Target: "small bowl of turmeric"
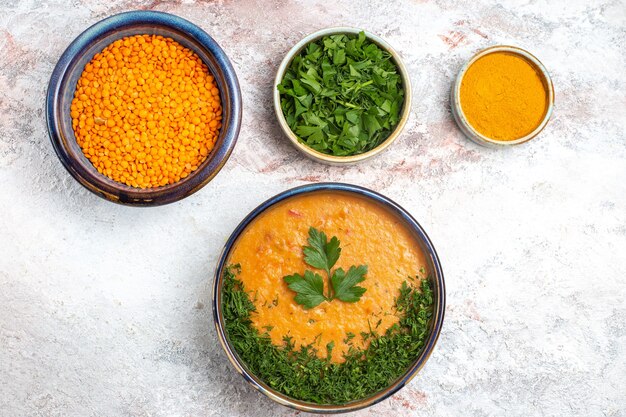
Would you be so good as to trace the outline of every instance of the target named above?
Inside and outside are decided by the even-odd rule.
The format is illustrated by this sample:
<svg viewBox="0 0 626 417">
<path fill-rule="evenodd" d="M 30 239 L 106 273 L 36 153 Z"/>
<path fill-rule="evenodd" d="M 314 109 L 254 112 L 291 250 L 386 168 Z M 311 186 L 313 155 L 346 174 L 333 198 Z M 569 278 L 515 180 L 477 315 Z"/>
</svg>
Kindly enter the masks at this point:
<svg viewBox="0 0 626 417">
<path fill-rule="evenodd" d="M 52 74 L 47 95 L 46 112 L 49 134 L 54 148 L 63 165 L 78 182 L 97 195 L 116 203 L 140 206 L 154 206 L 174 202 L 192 194 L 208 183 L 223 167 L 235 146 L 241 123 L 241 94 L 236 74 L 225 53 L 211 36 L 189 21 L 170 14 L 150 11 L 134 11 L 111 16 L 88 28 L 71 43 L 61 57 Z"/>
<path fill-rule="evenodd" d="M 554 89 L 549 73 L 540 61 L 526 50 L 511 46 L 494 46 L 478 52 L 461 69 L 451 92 L 452 112 L 457 123 L 464 134 L 478 144 L 493 147 L 516 145 L 526 142 L 534 138 L 545 128 L 552 114 L 554 103 Z"/>
</svg>

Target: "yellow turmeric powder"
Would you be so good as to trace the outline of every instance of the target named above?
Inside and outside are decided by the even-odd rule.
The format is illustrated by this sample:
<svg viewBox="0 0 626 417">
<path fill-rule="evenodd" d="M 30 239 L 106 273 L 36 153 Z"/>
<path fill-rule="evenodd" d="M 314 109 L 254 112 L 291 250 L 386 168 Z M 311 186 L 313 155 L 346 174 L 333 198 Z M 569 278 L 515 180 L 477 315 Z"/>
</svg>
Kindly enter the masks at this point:
<svg viewBox="0 0 626 417">
<path fill-rule="evenodd" d="M 218 88 L 207 67 L 196 54 L 170 38 L 148 35 L 136 35 L 117 40 L 96 55 L 86 66 L 78 82 L 70 110 L 73 128 L 79 145 L 85 155 L 99 172 L 118 182 L 140 188 L 158 187 L 177 182 L 197 169 L 214 147 L 221 126 L 222 112 Z"/>
<path fill-rule="evenodd" d="M 533 64 L 518 55 L 505 52 L 494 52 L 480 58 L 469 67 L 462 80 L 460 91 L 460 102 L 462 110 L 469 124 L 482 135 L 495 140 L 510 141 L 521 138 L 529 134 L 541 124 L 548 107 L 548 93 L 542 79 Z"/>
</svg>

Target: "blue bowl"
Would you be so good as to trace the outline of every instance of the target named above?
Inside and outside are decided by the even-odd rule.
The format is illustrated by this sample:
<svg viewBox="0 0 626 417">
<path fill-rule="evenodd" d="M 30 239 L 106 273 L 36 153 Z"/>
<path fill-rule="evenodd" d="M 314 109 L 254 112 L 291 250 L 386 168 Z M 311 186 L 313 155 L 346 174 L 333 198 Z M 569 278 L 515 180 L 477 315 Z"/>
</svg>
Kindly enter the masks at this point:
<svg viewBox="0 0 626 417">
<path fill-rule="evenodd" d="M 317 183 L 289 189 L 269 199 L 253 210 L 234 230 L 223 249 L 216 268 L 213 291 L 213 312 L 214 320 L 220 342 L 230 362 L 246 381 L 263 394 L 278 403 L 301 411 L 317 413 L 340 413 L 349 412 L 371 406 L 389 397 L 406 385 L 419 371 L 425 364 L 432 352 L 438 339 L 443 323 L 445 307 L 445 286 L 442 268 L 435 249 L 423 228 L 419 224 L 405 209 L 385 196 L 363 187 L 340 183 Z M 225 329 L 225 324 L 222 311 L 222 295 L 223 275 L 229 255 L 236 241 L 246 228 L 263 212 L 278 203 L 297 196 L 325 191 L 337 191 L 364 197 L 381 205 L 397 216 L 413 234 L 419 243 L 429 263 L 434 297 L 434 308 L 430 333 L 423 350 L 404 374 L 385 389 L 366 398 L 339 405 L 309 403 L 292 398 L 271 388 L 249 370 L 230 344 Z"/>
<path fill-rule="evenodd" d="M 209 182 L 225 164 L 235 145 L 241 125 L 242 103 L 239 83 L 234 69 L 225 53 L 212 37 L 191 22 L 171 14 L 149 11 L 131 11 L 106 18 L 87 29 L 70 44 L 61 57 L 52 74 L 47 92 L 46 113 L 49 135 L 56 153 L 64 166 L 75 179 L 89 190 L 106 199 L 117 203 L 141 206 L 154 206 L 174 202 L 194 193 Z M 107 46 L 118 39 L 139 34 L 159 35 L 171 38 L 197 54 L 208 67 L 215 79 L 220 93 L 222 108 L 222 125 L 214 149 L 196 171 L 178 182 L 161 187 L 142 189 L 131 187 L 117 182 L 99 173 L 83 153 L 75 138 L 70 113 L 70 107 L 78 81 L 87 63 Z"/>
</svg>

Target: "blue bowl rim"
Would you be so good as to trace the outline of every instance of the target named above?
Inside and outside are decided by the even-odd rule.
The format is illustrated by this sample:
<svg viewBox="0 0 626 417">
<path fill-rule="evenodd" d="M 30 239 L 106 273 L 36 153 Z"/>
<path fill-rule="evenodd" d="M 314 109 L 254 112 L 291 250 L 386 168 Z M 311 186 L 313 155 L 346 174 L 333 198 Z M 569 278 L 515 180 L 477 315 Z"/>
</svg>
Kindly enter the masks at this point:
<svg viewBox="0 0 626 417">
<path fill-rule="evenodd" d="M 49 136 L 56 154 L 67 171 L 84 187 L 103 198 L 122 204 L 141 206 L 152 206 L 172 203 L 193 194 L 209 182 L 223 167 L 234 149 L 240 130 L 242 115 L 242 102 L 240 86 L 235 70 L 225 52 L 211 36 L 195 24 L 181 17 L 164 12 L 141 10 L 135 10 L 112 15 L 92 25 L 75 38 L 64 51 L 52 72 L 46 96 L 46 119 Z M 58 108 L 61 87 L 70 67 L 82 54 L 84 49 L 99 38 L 113 32 L 117 29 L 138 24 L 151 24 L 169 28 L 191 38 L 207 50 L 215 59 L 224 75 L 224 83 L 228 91 L 228 103 L 222 98 L 223 107 L 229 106 L 230 116 L 228 125 L 221 127 L 225 131 L 221 145 L 215 148 L 214 153 L 206 165 L 191 175 L 177 182 L 166 186 L 147 189 L 140 189 L 127 186 L 121 183 L 115 186 L 99 181 L 103 175 L 91 172 L 72 162 L 73 158 L 64 147 L 57 118 L 62 110 Z M 181 193 L 180 188 L 184 183 L 185 188 Z M 128 196 L 120 199 L 119 194 Z"/>
<path fill-rule="evenodd" d="M 379 403 L 392 395 L 405 386 L 423 367 L 432 353 L 439 337 L 444 320 L 446 299 L 444 276 L 438 255 L 429 237 L 414 217 L 398 204 L 386 196 L 361 186 L 351 184 L 334 182 L 324 182 L 298 186 L 282 192 L 266 200 L 249 213 L 233 231 L 222 250 L 215 272 L 212 298 L 213 318 L 220 342 L 228 358 L 239 374 L 256 389 L 274 401 L 288 407 L 306 412 L 335 414 L 355 411 Z M 369 198 L 389 209 L 401 218 L 417 234 L 423 245 L 423 249 L 432 262 L 434 279 L 438 289 L 432 330 L 421 354 L 402 377 L 387 388 L 364 399 L 340 405 L 322 405 L 304 402 L 291 398 L 270 388 L 258 376 L 253 376 L 239 359 L 235 351 L 229 344 L 220 310 L 222 276 L 228 256 L 238 238 L 248 225 L 267 209 L 291 197 L 321 191 L 341 191 Z"/>
</svg>

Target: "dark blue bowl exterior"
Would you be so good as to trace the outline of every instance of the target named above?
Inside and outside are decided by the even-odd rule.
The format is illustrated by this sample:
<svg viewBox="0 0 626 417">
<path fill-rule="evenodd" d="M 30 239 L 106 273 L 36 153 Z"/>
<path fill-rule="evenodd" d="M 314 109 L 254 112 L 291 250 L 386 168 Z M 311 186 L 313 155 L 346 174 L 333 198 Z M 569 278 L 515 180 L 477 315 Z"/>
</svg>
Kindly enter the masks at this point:
<svg viewBox="0 0 626 417">
<path fill-rule="evenodd" d="M 239 373 L 258 390 L 272 399 L 286 406 L 303 411 L 321 413 L 340 413 L 349 412 L 371 406 L 391 396 L 412 379 L 423 366 L 432 352 L 439 336 L 443 323 L 445 308 L 445 286 L 442 268 L 436 251 L 425 231 L 415 219 L 402 207 L 390 199 L 378 193 L 363 187 L 341 183 L 319 183 L 300 186 L 287 190 L 267 200 L 252 211 L 235 229 L 228 240 L 221 254 L 215 273 L 213 293 L 213 316 L 220 341 L 229 359 Z M 229 345 L 221 312 L 221 295 L 222 277 L 230 251 L 240 235 L 254 220 L 259 215 L 272 206 L 289 198 L 304 194 L 324 191 L 340 191 L 366 197 L 382 205 L 398 216 L 414 233 L 431 265 L 434 284 L 435 308 L 433 316 L 431 332 L 423 351 L 403 377 L 394 383 L 388 388 L 365 399 L 341 405 L 321 405 L 302 402 L 276 392 L 249 371 L 233 349 Z"/>
<path fill-rule="evenodd" d="M 170 14 L 151 11 L 133 11 L 112 16 L 97 23 L 86 30 L 71 43 L 60 58 L 52 74 L 47 93 L 46 114 L 49 133 L 54 149 L 62 163 L 74 178 L 91 191 L 114 202 L 132 205 L 158 205 L 170 203 L 192 194 L 211 180 L 223 166 L 234 148 L 240 129 L 242 110 L 241 92 L 235 71 L 225 53 L 212 37 L 191 22 Z M 115 40 L 137 34 L 152 34 L 170 37 L 199 55 L 214 76 L 221 96 L 223 116 L 222 127 L 213 151 L 197 170 L 181 181 L 162 187 L 147 189 L 138 189 L 118 183 L 99 173 L 84 155 L 76 141 L 71 124 L 70 107 L 77 82 L 85 66 L 95 55 Z"/>
</svg>

